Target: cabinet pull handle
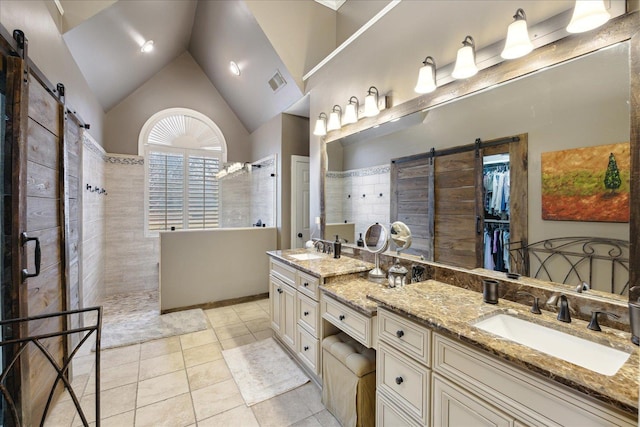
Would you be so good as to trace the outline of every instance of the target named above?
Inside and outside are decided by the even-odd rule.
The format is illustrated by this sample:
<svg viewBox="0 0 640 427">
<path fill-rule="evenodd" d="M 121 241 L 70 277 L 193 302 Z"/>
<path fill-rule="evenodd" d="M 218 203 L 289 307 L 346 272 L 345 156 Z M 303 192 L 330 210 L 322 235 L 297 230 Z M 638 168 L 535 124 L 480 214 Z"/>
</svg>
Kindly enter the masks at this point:
<svg viewBox="0 0 640 427">
<path fill-rule="evenodd" d="M 283 292 L 284 291 L 280 288 L 277 289 L 277 290 L 279 294 L 282 294 Z"/>
<path fill-rule="evenodd" d="M 402 338 L 404 336 L 404 332 L 403 330 L 399 330 L 396 332 L 396 336 L 399 338 Z"/>
<path fill-rule="evenodd" d="M 308 316 L 310 313 L 307 311 L 306 310 L 303 314 L 304 316 Z"/>
<path fill-rule="evenodd" d="M 28 237 L 27 233 L 23 232 L 21 235 L 21 244 L 26 245 L 30 241 L 35 241 L 35 251 L 34 255 L 35 267 L 35 273 L 29 273 L 27 267 L 21 271 L 21 276 L 22 282 L 29 278 L 38 276 L 40 274 L 41 262 L 41 251 L 40 242 L 38 237 Z"/>
<path fill-rule="evenodd" d="M 306 282 L 304 283 L 303 284 L 304 287 L 308 287 L 309 285 L 310 284 Z"/>
<path fill-rule="evenodd" d="M 339 320 L 342 321 L 345 319 L 345 315 L 339 315 Z"/>
<path fill-rule="evenodd" d="M 306 351 L 310 350 L 309 349 L 309 347 L 308 346 L 304 346 L 303 350 Z"/>
<path fill-rule="evenodd" d="M 402 384 L 404 380 L 403 379 L 400 375 L 399 377 L 396 377 L 395 381 L 397 385 L 398 385 Z"/>
</svg>

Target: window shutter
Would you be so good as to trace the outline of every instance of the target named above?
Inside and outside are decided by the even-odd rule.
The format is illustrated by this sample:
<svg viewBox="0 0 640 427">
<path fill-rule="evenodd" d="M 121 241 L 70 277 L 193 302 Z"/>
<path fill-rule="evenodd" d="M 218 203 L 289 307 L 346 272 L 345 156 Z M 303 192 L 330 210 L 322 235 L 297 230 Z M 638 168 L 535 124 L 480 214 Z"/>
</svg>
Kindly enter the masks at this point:
<svg viewBox="0 0 640 427">
<path fill-rule="evenodd" d="M 178 229 L 183 228 L 184 216 L 184 155 L 179 153 L 150 151 L 147 155 L 149 188 L 148 225 L 149 231 L 156 231 L 169 230 L 172 226 Z"/>
<path fill-rule="evenodd" d="M 219 205 L 218 201 L 219 189 L 218 182 L 215 176 L 219 170 L 219 158 L 207 157 L 199 155 L 189 155 L 188 178 L 188 187 L 187 191 L 188 195 L 188 228 L 217 228 L 219 223 L 218 211 Z"/>
</svg>

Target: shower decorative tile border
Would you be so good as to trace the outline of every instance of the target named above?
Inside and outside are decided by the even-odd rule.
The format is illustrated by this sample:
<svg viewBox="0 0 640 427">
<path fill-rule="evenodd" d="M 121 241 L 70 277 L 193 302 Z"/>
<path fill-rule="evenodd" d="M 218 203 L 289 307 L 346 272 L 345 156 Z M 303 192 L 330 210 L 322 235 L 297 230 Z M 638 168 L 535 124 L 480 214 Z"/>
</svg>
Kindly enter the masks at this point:
<svg viewBox="0 0 640 427">
<path fill-rule="evenodd" d="M 140 156 L 129 156 L 125 155 L 109 154 L 106 161 L 111 164 L 130 165 L 144 165 L 144 158 Z"/>
<path fill-rule="evenodd" d="M 329 171 L 325 174 L 327 178 L 336 178 L 359 177 L 375 175 L 378 175 L 390 173 L 390 165 L 380 165 L 366 168 L 351 170 L 341 172 L 337 171 Z"/>
</svg>

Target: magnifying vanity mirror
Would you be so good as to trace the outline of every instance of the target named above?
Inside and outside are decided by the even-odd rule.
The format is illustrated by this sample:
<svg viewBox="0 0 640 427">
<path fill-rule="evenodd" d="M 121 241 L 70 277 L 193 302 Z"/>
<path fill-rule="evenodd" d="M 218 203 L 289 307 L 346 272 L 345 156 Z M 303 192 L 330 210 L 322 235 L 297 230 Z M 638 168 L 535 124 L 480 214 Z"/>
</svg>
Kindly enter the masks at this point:
<svg viewBox="0 0 640 427">
<path fill-rule="evenodd" d="M 379 254 L 385 251 L 388 245 L 388 236 L 386 228 L 380 224 L 376 223 L 368 227 L 365 233 L 364 243 L 366 249 L 370 252 L 375 254 L 375 268 L 369 272 L 369 279 L 375 281 L 386 281 L 386 275 L 379 265 Z"/>
<path fill-rule="evenodd" d="M 392 240 L 396 247 L 396 251 L 399 255 L 401 251 L 408 249 L 411 245 L 412 241 L 412 237 L 411 232 L 408 226 L 404 223 L 400 221 L 396 221 L 391 225 L 390 232 L 391 241 Z"/>
</svg>

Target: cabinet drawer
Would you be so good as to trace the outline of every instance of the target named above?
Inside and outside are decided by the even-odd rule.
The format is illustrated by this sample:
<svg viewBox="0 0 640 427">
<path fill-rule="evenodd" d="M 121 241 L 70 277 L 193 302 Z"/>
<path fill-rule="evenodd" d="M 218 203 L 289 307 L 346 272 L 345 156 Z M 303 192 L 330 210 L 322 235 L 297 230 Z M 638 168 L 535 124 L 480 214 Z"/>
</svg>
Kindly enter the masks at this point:
<svg viewBox="0 0 640 427">
<path fill-rule="evenodd" d="M 319 299 L 319 278 L 315 277 L 302 272 L 298 272 L 296 284 L 298 290 L 316 301 L 320 300 Z"/>
<path fill-rule="evenodd" d="M 310 298 L 298 292 L 297 297 L 297 323 L 315 337 L 318 337 L 319 325 L 318 303 Z"/>
<path fill-rule="evenodd" d="M 400 350 L 410 356 L 414 357 L 419 361 L 427 366 L 430 366 L 431 331 L 426 328 L 384 309 L 378 309 L 378 334 L 379 338 L 384 340 L 395 348 Z"/>
<path fill-rule="evenodd" d="M 399 408 L 380 393 L 377 393 L 376 400 L 376 427 L 402 427 L 406 426 L 411 427 L 418 427 L 421 425 L 412 419 Z"/>
<path fill-rule="evenodd" d="M 318 375 L 319 355 L 319 340 L 308 333 L 307 331 L 300 327 L 298 327 L 297 353 L 300 360 L 311 369 L 314 374 Z"/>
<path fill-rule="evenodd" d="M 428 424 L 430 395 L 429 388 L 431 372 L 426 368 L 382 342 L 379 343 L 377 355 L 377 373 L 376 377 L 378 390 L 386 395 L 401 408 L 425 425 Z"/>
<path fill-rule="evenodd" d="M 329 297 L 323 294 L 322 301 L 322 317 L 339 328 L 358 341 L 369 348 L 374 347 L 374 341 L 372 323 L 372 319 Z"/>
<path fill-rule="evenodd" d="M 287 284 L 294 287 L 296 286 L 296 270 L 292 267 L 286 265 L 280 262 L 270 259 L 270 271 L 272 275 L 278 278 Z"/>
<path fill-rule="evenodd" d="M 481 352 L 459 342 L 433 333 L 433 370 L 468 390 L 527 425 L 572 425 L 584 427 L 589 426 L 637 426 L 637 421 L 604 405 L 600 405 L 569 388 L 528 373 L 508 363 Z"/>
</svg>

